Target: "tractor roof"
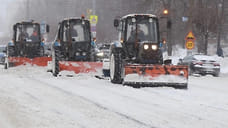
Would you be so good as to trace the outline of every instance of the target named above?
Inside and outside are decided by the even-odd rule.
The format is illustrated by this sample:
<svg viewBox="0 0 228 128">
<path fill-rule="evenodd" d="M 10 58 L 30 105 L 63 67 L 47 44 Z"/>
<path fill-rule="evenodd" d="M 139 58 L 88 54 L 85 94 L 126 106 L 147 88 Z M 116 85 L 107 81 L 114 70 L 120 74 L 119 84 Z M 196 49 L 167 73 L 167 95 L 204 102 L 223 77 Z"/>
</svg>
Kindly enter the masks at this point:
<svg viewBox="0 0 228 128">
<path fill-rule="evenodd" d="M 70 17 L 68 18 L 64 18 L 62 21 L 75 20 L 79 20 L 83 18 L 79 17 Z M 87 21 L 89 20 L 85 19 L 83 19 Z"/>
<path fill-rule="evenodd" d="M 152 14 L 129 14 L 127 15 L 122 17 L 122 19 L 127 19 L 125 18 L 131 17 L 142 16 L 146 16 L 154 18 L 156 18 L 156 16 Z"/>
<path fill-rule="evenodd" d="M 39 23 L 37 22 L 36 22 L 32 19 L 30 20 L 21 21 L 20 23 Z"/>
<path fill-rule="evenodd" d="M 34 20 L 27 20 L 29 21 L 24 21 L 18 22 L 15 24 L 40 24 L 38 22 L 34 22 Z"/>
</svg>

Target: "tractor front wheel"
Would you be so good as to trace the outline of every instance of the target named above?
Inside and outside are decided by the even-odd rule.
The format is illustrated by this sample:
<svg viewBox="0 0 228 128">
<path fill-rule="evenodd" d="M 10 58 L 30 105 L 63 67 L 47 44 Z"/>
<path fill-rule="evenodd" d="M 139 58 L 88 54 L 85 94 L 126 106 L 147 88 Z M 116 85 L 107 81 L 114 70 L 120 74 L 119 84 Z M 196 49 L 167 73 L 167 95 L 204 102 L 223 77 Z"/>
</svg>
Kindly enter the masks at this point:
<svg viewBox="0 0 228 128">
<path fill-rule="evenodd" d="M 53 76 L 57 77 L 59 73 L 60 69 L 59 68 L 60 52 L 59 48 L 57 47 L 55 47 L 53 52 L 52 53 L 52 72 Z"/>
<path fill-rule="evenodd" d="M 111 53 L 110 62 L 110 74 L 111 82 L 117 84 L 121 84 L 123 81 L 122 75 L 123 69 L 123 67 L 122 54 L 120 49 L 116 49 Z"/>
</svg>

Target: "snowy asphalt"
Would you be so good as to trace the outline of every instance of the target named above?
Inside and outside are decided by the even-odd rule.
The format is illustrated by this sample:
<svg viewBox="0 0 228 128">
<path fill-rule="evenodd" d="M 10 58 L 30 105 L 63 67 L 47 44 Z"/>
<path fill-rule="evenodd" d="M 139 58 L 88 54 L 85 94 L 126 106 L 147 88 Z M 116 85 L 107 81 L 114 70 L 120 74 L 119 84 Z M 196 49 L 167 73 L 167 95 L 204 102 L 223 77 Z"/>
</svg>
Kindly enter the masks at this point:
<svg viewBox="0 0 228 128">
<path fill-rule="evenodd" d="M 109 80 L 101 80 L 97 79 L 91 74 L 87 75 L 83 74 L 72 77 L 67 77 L 63 75 L 60 77 L 54 77 L 43 68 L 35 67 L 22 67 L 14 67 L 6 71 L 0 66 L 0 127 L 7 128 L 95 128 L 168 128 L 200 128 L 204 127 L 211 128 L 223 128 L 228 127 L 228 83 L 228 74 L 223 74 L 219 77 L 208 76 L 200 77 L 191 76 L 189 79 L 189 90 L 184 90 L 176 89 L 168 87 L 163 87 L 143 88 L 137 89 L 121 85 L 111 84 Z"/>
</svg>

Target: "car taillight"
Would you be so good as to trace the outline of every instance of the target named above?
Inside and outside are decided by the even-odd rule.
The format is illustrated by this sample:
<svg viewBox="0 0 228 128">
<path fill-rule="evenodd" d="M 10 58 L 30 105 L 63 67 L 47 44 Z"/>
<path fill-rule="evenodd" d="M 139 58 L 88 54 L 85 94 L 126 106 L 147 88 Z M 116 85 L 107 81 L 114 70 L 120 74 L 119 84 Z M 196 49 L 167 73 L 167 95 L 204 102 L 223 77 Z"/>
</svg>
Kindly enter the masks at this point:
<svg viewBox="0 0 228 128">
<path fill-rule="evenodd" d="M 202 62 L 195 62 L 192 64 L 197 65 L 202 65 L 204 63 Z"/>
<path fill-rule="evenodd" d="M 212 64 L 215 66 L 220 66 L 220 64 L 216 63 Z"/>
</svg>

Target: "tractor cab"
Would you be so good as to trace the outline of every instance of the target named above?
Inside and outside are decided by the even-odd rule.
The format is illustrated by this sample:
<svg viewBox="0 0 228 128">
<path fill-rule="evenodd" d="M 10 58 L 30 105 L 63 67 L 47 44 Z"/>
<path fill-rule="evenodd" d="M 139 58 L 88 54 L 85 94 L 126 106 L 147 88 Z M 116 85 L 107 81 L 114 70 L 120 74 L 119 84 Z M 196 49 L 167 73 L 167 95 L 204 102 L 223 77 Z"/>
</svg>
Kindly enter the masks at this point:
<svg viewBox="0 0 228 128">
<path fill-rule="evenodd" d="M 7 57 L 5 63 L 5 69 L 7 69 L 11 67 L 22 65 L 28 65 L 26 64 L 41 66 L 47 66 L 47 62 L 51 60 L 51 58 L 50 57 L 46 57 L 44 53 L 44 42 L 42 35 L 48 33 L 49 31 L 49 25 L 45 24 L 43 25 L 39 25 L 41 24 L 31 21 L 27 22 L 23 21 L 24 22 L 19 22 L 14 25 L 13 28 L 13 37 L 12 41 L 9 42 L 7 46 Z M 43 33 L 40 32 L 42 26 Z"/>
<path fill-rule="evenodd" d="M 159 35 L 158 18 L 151 14 L 130 14 L 114 20 L 114 25 L 117 29 L 119 33 L 119 40 L 112 43 L 110 50 L 109 69 L 111 82 L 114 83 L 128 85 L 135 87 L 156 86 L 171 86 L 181 88 L 187 88 L 188 74 L 188 67 L 180 65 L 172 65 L 169 63 L 163 63 L 163 57 L 162 52 L 160 48 Z"/>
<path fill-rule="evenodd" d="M 89 20 L 84 19 L 84 17 L 80 18 L 69 18 L 62 21 L 59 24 L 58 32 L 57 37 L 53 44 L 52 51 L 52 70 L 53 76 L 58 76 L 58 74 L 62 71 L 74 71 L 76 74 L 81 73 L 97 72 L 98 70 L 102 68 L 102 62 L 96 62 L 96 53 L 95 48 L 97 47 L 93 47 L 92 44 L 90 26 Z"/>
<path fill-rule="evenodd" d="M 29 45 L 30 44 L 38 43 L 41 42 L 40 26 L 38 23 L 26 22 L 28 23 L 24 22 L 21 22 L 23 23 L 18 23 L 14 25 L 14 37 L 15 43 L 24 43 Z"/>
<path fill-rule="evenodd" d="M 91 57 L 91 50 L 92 52 L 91 44 L 91 40 L 90 25 L 89 21 L 82 18 L 72 18 L 70 19 L 66 19 L 59 23 L 59 30 L 57 40 L 58 44 L 59 42 L 61 47 L 60 52 L 61 50 L 64 57 L 65 55 L 65 60 L 72 61 L 89 61 Z"/>
<path fill-rule="evenodd" d="M 41 41 L 42 37 L 40 30 L 40 25 L 39 23 L 31 22 L 19 22 L 21 23 L 16 23 L 13 27 L 14 35 L 13 33 L 13 38 L 14 52 L 13 56 L 18 56 L 31 58 L 43 56 L 44 52 L 43 46 L 44 44 L 45 43 Z"/>
<path fill-rule="evenodd" d="M 125 56 L 130 59 L 134 60 L 134 62 L 141 63 L 162 63 L 163 60 L 159 46 L 159 38 L 158 19 L 153 15 L 148 14 L 136 15 L 132 14 L 130 15 L 124 16 L 124 17 L 120 19 L 116 19 L 114 22 L 114 26 L 116 27 L 119 32 L 119 39 L 122 43 L 125 52 Z"/>
</svg>

